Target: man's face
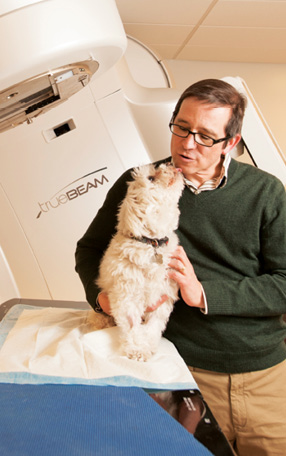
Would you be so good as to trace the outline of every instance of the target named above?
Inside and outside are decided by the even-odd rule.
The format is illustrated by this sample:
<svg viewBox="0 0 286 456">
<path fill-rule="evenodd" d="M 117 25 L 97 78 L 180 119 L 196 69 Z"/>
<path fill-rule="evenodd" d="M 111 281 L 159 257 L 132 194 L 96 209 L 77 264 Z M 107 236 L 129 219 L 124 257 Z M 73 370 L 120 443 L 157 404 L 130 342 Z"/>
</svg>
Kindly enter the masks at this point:
<svg viewBox="0 0 286 456">
<path fill-rule="evenodd" d="M 174 163 L 176 167 L 181 168 L 184 175 L 187 179 L 192 180 L 195 184 L 200 185 L 207 180 L 216 177 L 220 174 L 221 166 L 221 156 L 230 151 L 239 140 L 239 135 L 229 141 L 224 150 L 224 142 L 216 144 L 211 147 L 208 147 L 197 144 L 191 134 L 186 138 L 179 137 L 172 134 L 171 143 L 171 152 Z M 214 139 L 224 138 L 226 136 L 225 129 L 231 115 L 231 107 L 216 107 L 215 105 L 204 103 L 196 98 L 190 97 L 183 101 L 178 114 L 173 122 L 192 131 L 207 135 Z"/>
</svg>

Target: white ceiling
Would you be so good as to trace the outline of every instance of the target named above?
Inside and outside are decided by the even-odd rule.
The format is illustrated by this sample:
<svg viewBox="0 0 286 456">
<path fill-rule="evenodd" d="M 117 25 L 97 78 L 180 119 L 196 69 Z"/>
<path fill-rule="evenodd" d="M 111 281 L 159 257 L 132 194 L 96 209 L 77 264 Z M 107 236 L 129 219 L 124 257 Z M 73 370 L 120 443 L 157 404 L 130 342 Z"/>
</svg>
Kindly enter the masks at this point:
<svg viewBox="0 0 286 456">
<path fill-rule="evenodd" d="M 160 59 L 169 59 L 234 62 L 271 63 L 286 63 L 286 0 L 125 0 L 115 0 L 127 34 L 142 42 L 155 52 Z"/>
</svg>

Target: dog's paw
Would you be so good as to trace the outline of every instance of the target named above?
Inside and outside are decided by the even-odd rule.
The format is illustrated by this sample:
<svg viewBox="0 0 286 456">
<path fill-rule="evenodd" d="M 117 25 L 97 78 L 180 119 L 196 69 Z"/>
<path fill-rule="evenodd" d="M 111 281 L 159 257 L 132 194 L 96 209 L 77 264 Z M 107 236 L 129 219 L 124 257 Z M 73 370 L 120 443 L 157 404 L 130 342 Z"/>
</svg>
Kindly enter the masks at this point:
<svg viewBox="0 0 286 456">
<path fill-rule="evenodd" d="M 131 331 L 123 333 L 121 340 L 121 348 L 123 352 L 124 356 L 128 357 L 129 359 L 144 362 L 148 361 L 154 354 L 157 350 L 158 346 L 157 343 L 154 343 L 154 339 L 150 340 L 150 337 L 146 331 L 145 325 L 140 325 L 135 327 Z"/>
<path fill-rule="evenodd" d="M 145 354 L 144 354 L 140 352 L 134 351 L 132 352 L 127 354 L 127 356 L 128 358 L 133 360 L 142 362 L 146 362 L 148 358 L 147 358 Z"/>
<path fill-rule="evenodd" d="M 125 357 L 126 355 L 129 359 L 141 362 L 145 362 L 149 360 L 153 355 L 154 353 L 150 351 L 144 351 L 137 349 L 132 349 L 130 350 L 125 350 Z"/>
</svg>

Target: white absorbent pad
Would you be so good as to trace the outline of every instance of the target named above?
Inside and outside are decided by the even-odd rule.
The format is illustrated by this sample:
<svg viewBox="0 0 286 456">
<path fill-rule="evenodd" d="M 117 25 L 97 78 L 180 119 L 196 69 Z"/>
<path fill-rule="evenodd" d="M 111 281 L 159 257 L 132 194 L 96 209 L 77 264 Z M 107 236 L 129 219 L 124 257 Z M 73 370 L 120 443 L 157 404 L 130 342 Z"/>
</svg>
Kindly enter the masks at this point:
<svg viewBox="0 0 286 456">
<path fill-rule="evenodd" d="M 10 320 L 16 320 L 14 325 L 5 336 L 0 352 L 0 382 L 35 383 L 71 383 L 124 386 L 135 386 L 150 389 L 193 389 L 198 388 L 190 372 L 173 344 L 165 338 L 161 339 L 158 351 L 148 362 L 140 362 L 126 358 L 120 353 L 119 329 L 115 327 L 99 330 L 94 330 L 94 326 L 90 323 L 93 310 L 78 310 L 62 308 L 27 308 L 22 310 L 17 318 L 13 314 Z M 8 323 L 3 321 L 3 333 Z"/>
</svg>

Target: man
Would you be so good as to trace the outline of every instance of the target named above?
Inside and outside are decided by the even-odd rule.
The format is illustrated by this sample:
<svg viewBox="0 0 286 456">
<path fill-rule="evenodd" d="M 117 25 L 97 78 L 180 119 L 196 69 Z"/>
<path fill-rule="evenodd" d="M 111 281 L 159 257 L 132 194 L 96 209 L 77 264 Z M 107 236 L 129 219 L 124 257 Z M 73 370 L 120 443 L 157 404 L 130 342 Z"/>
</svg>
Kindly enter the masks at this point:
<svg viewBox="0 0 286 456">
<path fill-rule="evenodd" d="M 256 168 L 230 159 L 229 153 L 239 141 L 246 100 L 229 84 L 221 80 L 209 79 L 193 84 L 183 93 L 176 106 L 170 123 L 172 160 L 176 167 L 181 168 L 185 178 L 185 188 L 180 201 L 181 216 L 178 231 L 180 244 L 170 260 L 168 276 L 179 284 L 181 298 L 176 304 L 164 335 L 173 342 L 189 367 L 202 393 L 224 432 L 240 456 L 284 455 L 286 451 L 286 353 L 285 346 L 286 328 L 281 315 L 286 312 L 286 199 L 282 183 L 274 177 Z M 102 254 L 115 230 L 117 209 L 126 192 L 127 181 L 131 178 L 128 170 L 115 184 L 108 194 L 105 202 L 84 236 L 78 243 L 76 255 L 77 269 L 86 290 L 87 299 L 95 309 L 101 308 L 108 313 L 108 297 L 95 288 L 94 282 Z M 154 303 L 154 309 L 164 301 L 164 295 L 159 303 Z"/>
</svg>

